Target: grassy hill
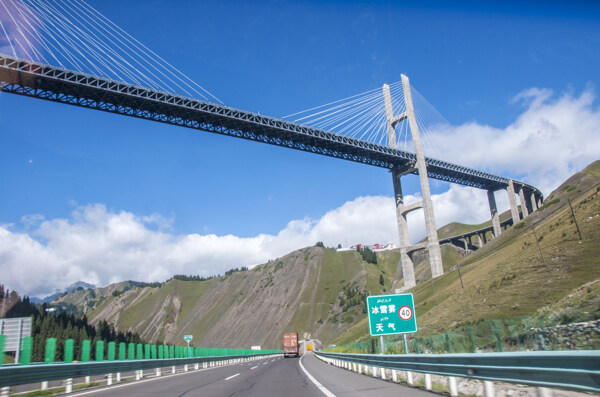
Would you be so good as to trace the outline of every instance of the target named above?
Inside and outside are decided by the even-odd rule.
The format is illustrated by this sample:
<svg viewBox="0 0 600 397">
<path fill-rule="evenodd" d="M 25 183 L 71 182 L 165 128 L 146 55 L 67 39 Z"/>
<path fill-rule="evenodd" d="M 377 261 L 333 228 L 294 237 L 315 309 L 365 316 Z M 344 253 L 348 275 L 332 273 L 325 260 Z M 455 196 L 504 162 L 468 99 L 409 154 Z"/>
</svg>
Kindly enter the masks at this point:
<svg viewBox="0 0 600 397">
<path fill-rule="evenodd" d="M 365 262 L 357 252 L 336 252 L 331 248 L 309 247 L 291 253 L 281 258 L 245 271 L 239 271 L 205 281 L 183 281 L 174 279 L 154 285 L 126 282 L 92 290 L 77 290 L 62 296 L 56 303 L 75 305 L 83 310 L 93 325 L 104 319 L 121 331 L 136 330 L 144 340 L 174 343 L 181 342 L 183 334 L 194 334 L 194 342 L 204 346 L 223 347 L 247 347 L 251 345 L 260 345 L 266 348 L 281 348 L 281 333 L 295 331 L 302 337 L 317 338 L 327 344 L 365 316 L 365 296 L 388 292 L 395 277 L 395 266 L 387 268 Z M 385 281 L 380 285 L 380 275 Z"/>
<path fill-rule="evenodd" d="M 368 263 L 355 251 L 339 252 L 321 247 L 307 247 L 249 270 L 231 272 L 227 275 L 204 281 L 185 281 L 174 279 L 164 283 L 149 284 L 124 282 L 93 290 L 78 289 L 60 297 L 58 301 L 74 305 L 86 313 L 92 325 L 104 319 L 121 331 L 134 331 L 147 340 L 180 344 L 184 334 L 193 334 L 196 345 L 219 347 L 246 347 L 259 344 L 265 348 L 281 348 L 281 333 L 296 331 L 302 337 L 318 339 L 325 344 L 345 344 L 369 338 L 364 297 L 391 292 L 398 270 L 399 254 L 397 250 L 378 253 L 378 264 Z M 445 275 L 431 281 L 427 255 L 417 256 L 415 272 L 418 284 L 408 292 L 414 293 L 420 334 L 431 334 L 487 319 L 510 318 L 526 315 L 563 316 L 565 321 L 600 318 L 600 219 L 600 160 L 567 180 L 547 198 L 544 205 L 533 214 L 469 256 L 449 245 L 442 246 Z M 440 236 L 445 237 L 486 226 L 454 223 L 440 228 Z M 580 241 L 567 201 L 572 203 L 583 237 Z M 533 227 L 544 258 L 543 262 L 533 234 Z M 568 313 L 577 313 L 576 318 L 570 318 Z M 457 270 L 462 274 L 462 285 Z"/>
<path fill-rule="evenodd" d="M 408 291 L 414 293 L 420 334 L 424 335 L 438 333 L 481 320 L 511 318 L 527 315 L 550 316 L 563 316 L 563 322 L 594 320 L 600 318 L 600 214 L 600 161 L 596 161 L 581 172 L 568 179 L 548 197 L 542 207 L 525 219 L 471 255 L 457 260 L 453 270 L 449 272 L 451 263 L 444 262 L 444 268 L 447 273 L 433 281 L 422 282 Z M 368 339 L 367 321 L 362 321 L 337 339 L 335 343 L 339 345 Z M 579 235 L 568 204 L 570 199 L 583 239 L 579 241 Z M 429 265 L 426 261 L 416 268 L 426 272 Z M 462 286 L 458 272 L 458 265 L 462 276 Z M 534 228 L 539 248 L 534 236 Z"/>
</svg>

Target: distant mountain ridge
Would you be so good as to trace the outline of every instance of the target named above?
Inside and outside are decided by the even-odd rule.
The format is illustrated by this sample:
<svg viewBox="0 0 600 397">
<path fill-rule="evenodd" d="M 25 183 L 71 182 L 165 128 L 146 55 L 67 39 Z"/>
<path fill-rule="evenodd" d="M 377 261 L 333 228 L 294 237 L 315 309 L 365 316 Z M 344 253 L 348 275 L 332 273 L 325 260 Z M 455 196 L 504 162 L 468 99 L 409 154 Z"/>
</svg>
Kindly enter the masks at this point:
<svg viewBox="0 0 600 397">
<path fill-rule="evenodd" d="M 61 295 L 61 294 L 75 290 L 80 287 L 87 289 L 94 289 L 96 285 L 90 284 L 82 281 L 78 281 L 63 289 L 65 290 L 58 290 L 54 293 L 43 298 L 30 297 L 30 302 L 39 304 L 44 303 L 49 303 L 53 301 Z"/>
</svg>

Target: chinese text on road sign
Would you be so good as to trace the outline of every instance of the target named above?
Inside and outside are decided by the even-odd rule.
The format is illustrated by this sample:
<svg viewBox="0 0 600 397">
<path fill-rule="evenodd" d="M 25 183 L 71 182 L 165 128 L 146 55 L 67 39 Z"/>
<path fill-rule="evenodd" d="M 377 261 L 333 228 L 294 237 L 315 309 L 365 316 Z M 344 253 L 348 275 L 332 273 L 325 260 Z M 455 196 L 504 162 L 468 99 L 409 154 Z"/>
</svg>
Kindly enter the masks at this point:
<svg viewBox="0 0 600 397">
<path fill-rule="evenodd" d="M 412 333 L 417 332 L 417 328 L 416 317 L 414 311 L 414 302 L 412 294 L 396 294 L 392 295 L 367 296 L 367 304 L 370 334 L 373 336 L 388 335 L 404 333 Z"/>
</svg>

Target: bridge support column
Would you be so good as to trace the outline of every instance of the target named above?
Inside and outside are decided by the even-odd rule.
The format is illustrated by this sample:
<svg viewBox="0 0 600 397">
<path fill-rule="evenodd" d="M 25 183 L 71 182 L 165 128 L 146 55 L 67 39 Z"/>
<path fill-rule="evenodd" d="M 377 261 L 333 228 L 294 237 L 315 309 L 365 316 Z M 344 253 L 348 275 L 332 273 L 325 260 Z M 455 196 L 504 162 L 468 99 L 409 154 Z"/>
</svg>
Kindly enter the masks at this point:
<svg viewBox="0 0 600 397">
<path fill-rule="evenodd" d="M 423 200 L 420 205 L 423 209 L 427 233 L 427 247 L 432 277 L 433 278 L 443 275 L 443 269 L 441 253 L 434 215 L 429 184 L 426 164 L 413 105 L 409 80 L 407 76 L 401 75 L 404 96 L 406 107 L 406 112 L 398 116 L 394 116 L 389 87 L 386 83 L 383 87 L 383 93 L 388 125 L 389 145 L 393 148 L 397 147 L 396 140 L 395 127 L 399 122 L 407 119 L 409 124 L 416 156 L 416 161 L 413 169 L 406 172 L 418 172 Z M 400 249 L 401 255 L 400 264 L 402 268 L 405 288 L 417 285 L 414 276 L 414 265 L 408 254 L 407 248 L 410 244 L 408 237 L 408 229 L 406 221 L 406 214 L 417 208 L 404 209 L 400 180 L 401 174 L 397 169 L 392 170 L 394 185 L 394 193 L 396 201 L 396 208 L 398 225 L 400 237 Z"/>
<path fill-rule="evenodd" d="M 396 215 L 400 240 L 400 260 L 399 267 L 401 267 L 405 288 L 410 288 L 416 285 L 416 281 L 414 271 L 414 264 L 411 258 L 408 254 L 408 248 L 410 244 L 408 233 L 407 214 L 404 209 L 403 196 L 401 184 L 401 174 L 396 170 L 392 170 L 394 193 L 396 208 Z"/>
<path fill-rule="evenodd" d="M 413 105 L 409 80 L 407 76 L 401 75 L 403 89 L 406 107 L 406 112 L 408 119 L 417 160 L 416 165 L 419 172 L 419 176 L 423 200 L 422 201 L 427 233 L 427 245 L 431 270 L 432 279 L 443 275 L 443 268 L 442 259 L 431 197 L 425 158 L 421 143 L 420 136 Z"/>
<path fill-rule="evenodd" d="M 478 243 L 478 247 L 481 248 L 483 246 L 483 242 L 481 237 L 480 234 L 477 234 Z"/>
<path fill-rule="evenodd" d="M 529 209 L 526 200 L 525 201 L 524 188 L 520 187 L 518 192 L 519 196 L 520 204 L 521 205 L 522 217 L 523 219 L 528 216 L 529 216 Z"/>
<path fill-rule="evenodd" d="M 495 191 L 489 190 L 487 192 L 489 205 L 492 219 L 493 233 L 493 238 L 497 237 L 501 234 L 501 230 L 498 211 L 497 212 L 497 207 L 494 192 Z"/>
<path fill-rule="evenodd" d="M 536 200 L 535 193 L 531 193 L 530 200 L 531 205 L 532 209 L 532 212 L 535 212 L 537 209 L 538 208 Z"/>
<path fill-rule="evenodd" d="M 509 180 L 508 186 L 506 190 L 507 190 L 509 201 L 512 219 L 513 219 L 513 226 L 517 224 L 520 221 L 519 212 L 516 200 L 515 193 L 516 195 L 513 180 Z"/>
</svg>

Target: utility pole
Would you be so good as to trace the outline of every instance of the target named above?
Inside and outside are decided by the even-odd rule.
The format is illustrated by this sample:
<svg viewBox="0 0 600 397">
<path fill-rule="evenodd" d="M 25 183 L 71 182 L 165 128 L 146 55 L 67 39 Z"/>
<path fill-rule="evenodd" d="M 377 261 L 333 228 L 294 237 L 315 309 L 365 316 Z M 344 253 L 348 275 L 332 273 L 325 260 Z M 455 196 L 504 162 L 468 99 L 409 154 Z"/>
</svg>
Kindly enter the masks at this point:
<svg viewBox="0 0 600 397">
<path fill-rule="evenodd" d="M 539 250 L 542 261 L 545 267 L 547 267 L 545 260 L 543 256 L 543 254 L 539 244 L 535 230 L 536 229 L 532 226 L 531 228 L 534 234 L 534 236 L 537 246 Z"/>
<path fill-rule="evenodd" d="M 571 204 L 571 202 L 568 198 L 568 203 L 570 208 L 573 219 L 576 226 L 577 231 L 579 235 L 579 240 L 582 241 L 582 237 L 579 226 L 578 225 L 577 219 L 576 219 L 573 208 Z"/>
</svg>

